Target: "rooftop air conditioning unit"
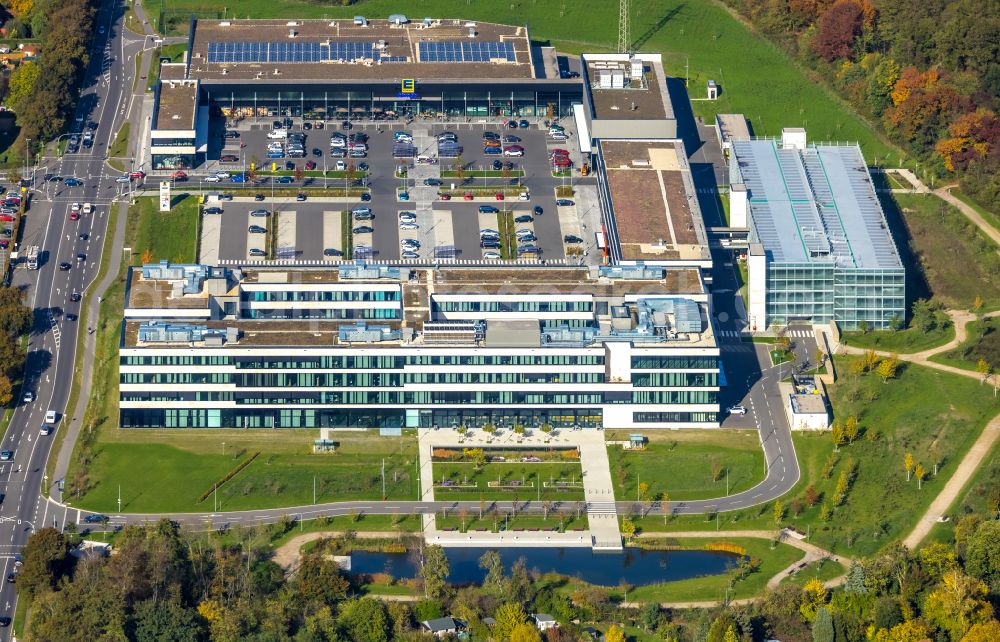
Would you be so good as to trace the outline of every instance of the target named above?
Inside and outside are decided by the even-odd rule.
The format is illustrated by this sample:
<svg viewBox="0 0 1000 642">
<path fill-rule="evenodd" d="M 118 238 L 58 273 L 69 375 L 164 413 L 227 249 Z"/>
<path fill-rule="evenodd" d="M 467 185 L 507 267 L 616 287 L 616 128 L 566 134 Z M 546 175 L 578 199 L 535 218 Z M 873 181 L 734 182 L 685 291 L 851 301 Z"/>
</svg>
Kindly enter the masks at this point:
<svg viewBox="0 0 1000 642">
<path fill-rule="evenodd" d="M 475 38 L 476 34 L 476 28 L 472 27 L 468 29 L 468 37 L 471 38 Z"/>
<path fill-rule="evenodd" d="M 292 27 L 294 26 L 298 26 L 298 23 L 295 21 L 288 21 L 286 24 L 286 26 Z"/>
<path fill-rule="evenodd" d="M 219 23 L 219 26 L 224 27 L 232 26 L 230 21 L 223 21 Z"/>
<path fill-rule="evenodd" d="M 296 32 L 294 28 L 289 28 L 289 38 L 295 38 L 296 36 Z"/>
</svg>

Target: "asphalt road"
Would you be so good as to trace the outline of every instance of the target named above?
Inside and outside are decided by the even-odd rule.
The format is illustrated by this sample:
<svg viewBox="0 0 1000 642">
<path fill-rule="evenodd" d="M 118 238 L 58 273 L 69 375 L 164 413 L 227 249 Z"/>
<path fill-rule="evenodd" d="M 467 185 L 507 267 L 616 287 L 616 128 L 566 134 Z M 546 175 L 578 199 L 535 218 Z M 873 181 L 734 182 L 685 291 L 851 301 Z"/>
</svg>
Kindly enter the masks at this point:
<svg viewBox="0 0 1000 642">
<path fill-rule="evenodd" d="M 87 122 L 96 124 L 94 145 L 58 159 L 37 159 L 30 208 L 25 219 L 20 246 L 37 245 L 43 249 L 38 271 L 30 271 L 21 265 L 13 270 L 11 284 L 25 291 L 27 300 L 35 312 L 28 347 L 24 390 L 35 392 L 35 402 L 16 406 L 3 440 L 3 447 L 14 451 L 13 460 L 0 466 L 0 491 L 5 497 L 0 510 L 0 556 L 4 578 L 15 566 L 15 557 L 33 530 L 46 525 L 62 525 L 48 510 L 51 504 L 39 494 L 45 482 L 45 466 L 55 436 L 40 436 L 45 410 L 54 409 L 61 415 L 55 431 L 62 430 L 73 371 L 78 321 L 68 319 L 67 314 L 80 315 L 80 303 L 71 301 L 72 292 L 84 292 L 97 276 L 111 203 L 119 191 L 113 171 L 103 162 L 109 146 L 133 106 L 132 79 L 135 73 L 134 59 L 149 42 L 133 34 L 123 35 L 120 26 L 124 8 L 111 1 L 102 4 L 95 23 L 99 25 L 77 115 L 79 123 L 72 129 L 80 131 Z M 12 617 L 16 604 L 15 583 L 0 583 L 0 614 Z M 78 221 L 69 221 L 71 202 L 92 202 L 97 210 Z M 81 187 L 67 187 L 62 183 L 44 183 L 41 178 L 45 172 L 84 179 Z M 0 640 L 7 639 L 11 629 L 0 630 Z M 61 261 L 72 264 L 69 270 L 58 269 Z"/>
</svg>

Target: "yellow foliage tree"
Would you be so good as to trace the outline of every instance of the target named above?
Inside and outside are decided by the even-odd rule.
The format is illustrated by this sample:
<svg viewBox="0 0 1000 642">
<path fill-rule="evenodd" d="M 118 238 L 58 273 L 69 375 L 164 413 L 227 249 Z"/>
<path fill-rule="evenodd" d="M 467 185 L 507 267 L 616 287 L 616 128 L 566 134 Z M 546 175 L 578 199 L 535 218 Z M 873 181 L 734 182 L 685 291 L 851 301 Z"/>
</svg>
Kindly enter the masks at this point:
<svg viewBox="0 0 1000 642">
<path fill-rule="evenodd" d="M 626 642 L 625 631 L 616 625 L 611 625 L 605 635 L 606 642 Z"/>
<path fill-rule="evenodd" d="M 944 574 L 941 582 L 936 589 L 927 596 L 923 610 L 924 616 L 939 627 L 948 631 L 953 640 L 961 639 L 973 625 L 986 623 L 993 618 L 993 608 L 987 599 L 988 589 L 985 583 L 956 570 L 951 570 Z"/>
<path fill-rule="evenodd" d="M 904 458 L 904 468 L 906 472 L 907 476 L 907 481 L 909 481 L 911 473 L 913 470 L 915 464 L 912 453 L 906 452 Z"/>
<path fill-rule="evenodd" d="M 522 623 L 515 627 L 510 636 L 510 642 L 541 642 L 541 637 L 536 627 L 526 623 Z"/>
<path fill-rule="evenodd" d="M 960 642 L 995 642 L 1000 639 L 1000 622 L 994 619 L 987 622 L 973 625 L 963 637 Z"/>
<path fill-rule="evenodd" d="M 209 599 L 200 603 L 197 607 L 198 612 L 205 620 L 211 624 L 219 620 L 222 615 L 222 607 L 216 600 Z"/>
<path fill-rule="evenodd" d="M 799 610 L 805 619 L 810 622 L 815 619 L 816 613 L 819 608 L 826 604 L 828 596 L 828 591 L 820 580 L 813 578 L 803 587 Z"/>
<path fill-rule="evenodd" d="M 898 624 L 890 629 L 880 629 L 875 632 L 874 627 L 870 627 L 868 633 L 868 639 L 872 642 L 922 642 L 930 637 L 930 630 L 924 622 L 915 619 L 911 619 Z"/>
</svg>

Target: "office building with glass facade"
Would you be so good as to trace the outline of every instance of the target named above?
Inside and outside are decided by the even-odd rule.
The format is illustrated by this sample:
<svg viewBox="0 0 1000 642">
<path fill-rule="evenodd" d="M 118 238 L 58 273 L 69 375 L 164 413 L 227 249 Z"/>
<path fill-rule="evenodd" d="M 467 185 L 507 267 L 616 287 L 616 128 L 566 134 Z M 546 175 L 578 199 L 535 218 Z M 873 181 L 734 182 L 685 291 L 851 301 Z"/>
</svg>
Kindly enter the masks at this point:
<svg viewBox="0 0 1000 642">
<path fill-rule="evenodd" d="M 337 270 L 242 270 L 164 263 L 133 269 L 129 274 L 120 350 L 120 426 L 125 427 L 211 428 L 418 427 L 467 425 L 645 428 L 718 427 L 720 372 L 718 347 L 710 320 L 710 301 L 697 268 L 559 268 L 504 270 L 477 268 L 405 269 L 396 267 L 344 266 Z"/>
<path fill-rule="evenodd" d="M 155 98 L 149 152 L 154 170 L 193 168 L 203 162 L 208 149 L 210 118 L 223 117 L 230 122 L 248 121 L 268 124 L 277 117 L 324 121 L 371 120 L 388 122 L 423 117 L 460 122 L 477 119 L 515 117 L 570 117 L 584 98 L 581 79 L 561 76 L 553 48 L 533 46 L 525 27 L 447 19 L 397 23 L 385 20 L 192 20 L 185 62 L 163 64 Z"/>
<path fill-rule="evenodd" d="M 731 144 L 731 214 L 733 227 L 749 227 L 748 271 L 749 321 L 751 331 L 759 331 L 796 321 L 819 323 L 837 322 L 844 329 L 886 328 L 905 319 L 905 271 L 870 178 L 866 164 L 858 146 L 839 144 L 807 144 L 804 129 L 785 129 L 781 139 L 734 140 Z"/>
</svg>

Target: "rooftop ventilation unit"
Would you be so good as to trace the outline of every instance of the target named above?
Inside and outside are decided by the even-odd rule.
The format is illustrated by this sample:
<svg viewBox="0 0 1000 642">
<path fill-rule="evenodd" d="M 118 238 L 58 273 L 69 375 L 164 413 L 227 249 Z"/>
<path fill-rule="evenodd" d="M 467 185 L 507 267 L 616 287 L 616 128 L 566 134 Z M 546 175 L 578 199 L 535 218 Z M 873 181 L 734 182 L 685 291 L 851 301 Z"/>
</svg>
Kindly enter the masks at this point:
<svg viewBox="0 0 1000 642">
<path fill-rule="evenodd" d="M 643 78 L 643 61 L 639 58 L 635 57 L 630 60 L 630 78 L 634 80 Z"/>
<path fill-rule="evenodd" d="M 219 23 L 220 28 L 221 27 L 226 27 L 231 26 L 231 22 L 229 21 L 223 21 Z"/>
<path fill-rule="evenodd" d="M 428 28 L 432 26 L 433 24 L 433 20 L 429 17 L 425 17 L 423 21 L 423 26 Z"/>
<path fill-rule="evenodd" d="M 294 28 L 289 28 L 289 35 L 288 33 L 289 38 L 295 38 L 297 34 Z"/>
<path fill-rule="evenodd" d="M 409 22 L 405 15 L 401 14 L 393 14 L 389 16 L 388 21 L 392 24 L 399 26 L 400 25 L 406 24 Z"/>
<path fill-rule="evenodd" d="M 477 34 L 475 27 L 470 27 L 468 30 L 468 37 L 471 38 L 475 38 Z"/>
<path fill-rule="evenodd" d="M 295 21 L 288 21 L 287 23 L 286 21 L 286 26 L 292 27 L 297 26 L 300 24 Z"/>
</svg>

